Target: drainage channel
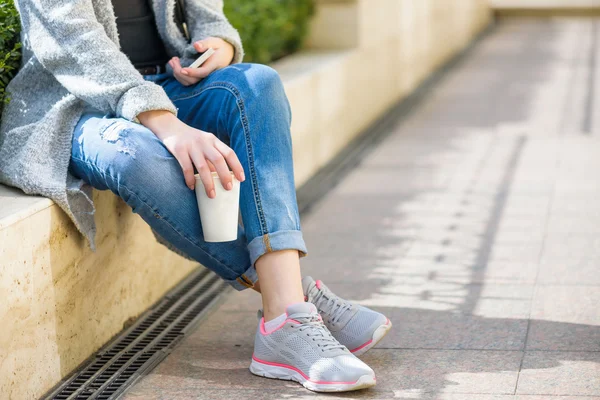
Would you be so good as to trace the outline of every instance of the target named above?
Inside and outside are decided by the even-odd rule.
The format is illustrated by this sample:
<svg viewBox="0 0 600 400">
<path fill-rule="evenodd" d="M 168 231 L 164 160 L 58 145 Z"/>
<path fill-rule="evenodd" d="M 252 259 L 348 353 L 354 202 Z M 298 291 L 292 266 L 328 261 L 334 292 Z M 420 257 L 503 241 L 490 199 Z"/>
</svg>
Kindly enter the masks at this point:
<svg viewBox="0 0 600 400">
<path fill-rule="evenodd" d="M 68 378 L 44 399 L 72 400 L 89 399 L 108 400 L 117 398 L 138 379 L 157 365 L 200 319 L 204 313 L 225 289 L 227 285 L 214 274 L 203 268 L 194 272 L 183 282 L 165 296 L 152 308 L 144 314 L 128 329 L 122 333 L 86 363 L 84 367 Z"/>
</svg>

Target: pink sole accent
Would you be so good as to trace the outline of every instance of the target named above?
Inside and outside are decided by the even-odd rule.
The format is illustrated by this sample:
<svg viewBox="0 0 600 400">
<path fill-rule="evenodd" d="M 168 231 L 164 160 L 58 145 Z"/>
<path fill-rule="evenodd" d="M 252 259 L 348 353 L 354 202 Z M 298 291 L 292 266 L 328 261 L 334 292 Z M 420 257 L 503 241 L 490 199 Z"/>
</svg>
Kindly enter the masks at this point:
<svg viewBox="0 0 600 400">
<path fill-rule="evenodd" d="M 372 343 L 373 340 L 371 338 L 371 340 L 352 350 L 349 350 L 353 353 L 367 346 Z"/>
<path fill-rule="evenodd" d="M 354 384 L 358 381 L 350 382 L 341 382 L 319 381 L 314 381 L 312 380 L 305 374 L 300 370 L 292 366 L 288 365 L 270 362 L 259 359 L 253 355 L 252 358 L 256 362 L 272 366 L 275 366 L 289 369 L 295 371 L 299 373 L 307 380 L 313 383 L 318 384 Z"/>
<path fill-rule="evenodd" d="M 356 348 L 352 350 L 349 351 L 353 353 L 357 351 L 358 351 L 363 348 L 367 346 L 373 342 L 373 339 L 370 340 Z M 389 318 L 386 318 L 386 322 L 384 325 L 386 326 L 390 324 Z"/>
<path fill-rule="evenodd" d="M 316 283 L 316 287 L 320 290 L 321 288 L 321 284 L 322 284 L 321 280 L 318 280 L 314 283 Z"/>
</svg>

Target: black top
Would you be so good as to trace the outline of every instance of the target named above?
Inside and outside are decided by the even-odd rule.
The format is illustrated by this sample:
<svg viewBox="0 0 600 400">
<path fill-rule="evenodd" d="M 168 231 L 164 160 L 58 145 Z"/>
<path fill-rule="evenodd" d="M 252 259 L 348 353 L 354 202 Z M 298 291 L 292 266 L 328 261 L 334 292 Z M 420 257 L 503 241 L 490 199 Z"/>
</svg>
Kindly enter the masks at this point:
<svg viewBox="0 0 600 400">
<path fill-rule="evenodd" d="M 121 51 L 126 54 L 136 68 L 146 67 L 158 65 L 164 65 L 170 60 L 163 42 L 159 34 L 151 4 L 151 0 L 112 0 L 112 4 L 114 9 L 119 36 Z"/>
</svg>

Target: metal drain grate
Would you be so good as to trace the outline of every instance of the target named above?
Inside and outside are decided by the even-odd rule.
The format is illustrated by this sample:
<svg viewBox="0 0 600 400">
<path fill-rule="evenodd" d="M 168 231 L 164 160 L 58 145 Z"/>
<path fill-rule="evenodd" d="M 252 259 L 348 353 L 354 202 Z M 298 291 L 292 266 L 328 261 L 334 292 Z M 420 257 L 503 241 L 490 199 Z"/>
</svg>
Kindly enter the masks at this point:
<svg viewBox="0 0 600 400">
<path fill-rule="evenodd" d="M 171 348 L 192 328 L 212 302 L 216 301 L 218 296 L 228 286 L 214 274 L 204 268 L 193 273 L 183 282 L 161 299 L 157 304 L 138 319 L 132 326 L 101 350 L 80 370 L 68 378 L 44 399 L 73 400 L 89 399 L 108 400 L 117 398 L 139 378 L 153 368 L 169 353 Z"/>
</svg>

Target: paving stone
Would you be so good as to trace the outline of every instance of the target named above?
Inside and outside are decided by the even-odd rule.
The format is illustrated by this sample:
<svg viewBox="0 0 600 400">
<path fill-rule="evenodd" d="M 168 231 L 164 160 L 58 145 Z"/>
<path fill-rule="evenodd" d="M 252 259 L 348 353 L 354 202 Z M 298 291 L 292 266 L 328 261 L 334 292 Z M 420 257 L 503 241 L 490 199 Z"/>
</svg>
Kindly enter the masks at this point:
<svg viewBox="0 0 600 400">
<path fill-rule="evenodd" d="M 564 395 L 600 396 L 600 352 L 551 352 L 533 351 L 525 354 L 517 388 L 517 394 Z"/>
<path fill-rule="evenodd" d="M 304 239 L 307 247 L 308 255 L 315 258 L 326 257 L 336 257 L 353 256 L 370 257 L 374 259 L 381 257 L 384 258 L 403 256 L 409 249 L 412 239 L 408 237 L 382 233 L 378 234 L 360 231 L 355 232 L 341 233 L 316 233 L 312 232 L 304 233 Z"/>
<path fill-rule="evenodd" d="M 497 230 L 510 232 L 519 231 L 538 232 L 546 229 L 546 218 L 541 216 L 533 216 L 530 218 L 522 218 L 516 217 L 508 219 L 502 218 L 499 222 Z"/>
<path fill-rule="evenodd" d="M 528 323 L 527 319 L 533 289 L 531 285 L 467 285 L 450 281 L 432 281 L 425 277 L 412 277 L 395 280 L 383 283 L 366 282 L 359 286 L 345 283 L 332 283 L 328 285 L 334 292 L 342 297 L 384 313 L 393 322 L 394 327 L 386 337 L 378 346 L 385 348 L 474 349 L 487 349 L 520 350 L 524 348 Z"/>
<path fill-rule="evenodd" d="M 362 265 L 374 267 L 367 271 L 356 271 L 359 277 L 366 277 L 371 280 L 389 281 L 392 277 L 396 276 L 400 279 L 404 277 L 424 277 L 444 281 L 450 281 L 464 284 L 481 283 L 534 284 L 538 267 L 537 263 L 513 263 L 505 261 L 485 261 L 481 263 L 464 261 L 455 263 L 436 257 L 403 257 L 398 259 L 382 260 L 369 264 Z M 345 277 L 337 280 L 345 281 Z"/>
<path fill-rule="evenodd" d="M 422 125 L 418 126 L 413 126 L 413 130 L 406 129 L 407 131 L 404 135 L 400 134 L 389 136 L 384 143 L 376 147 L 360 164 L 366 168 L 385 167 L 397 169 L 410 167 L 415 168 L 423 167 L 447 169 L 449 158 L 454 158 L 458 161 L 465 161 L 466 154 L 479 152 L 485 149 L 489 144 L 490 138 L 484 135 L 474 135 L 456 136 L 446 135 L 436 140 L 431 140 L 426 136 L 417 135 L 417 131 L 437 129 L 437 125 L 430 125 L 426 127 Z M 457 166 L 459 163 L 450 163 L 451 166 Z M 447 162 L 441 163 L 439 158 Z"/>
<path fill-rule="evenodd" d="M 527 349 L 544 350 L 571 350 L 600 351 L 600 312 L 598 312 L 598 304 L 600 304 L 600 286 L 553 286 L 537 286 L 533 299 L 531 315 L 531 324 L 527 344 Z"/>
<path fill-rule="evenodd" d="M 344 233 L 355 230 L 370 231 L 376 231 L 381 227 L 391 226 L 395 222 L 404 220 L 409 213 L 414 211 L 416 205 L 424 211 L 428 209 L 425 201 L 418 199 L 413 195 L 399 196 L 378 196 L 370 194 L 354 195 L 335 195 L 329 194 L 301 217 L 302 230 L 306 233 L 318 232 L 323 233 Z"/>
<path fill-rule="evenodd" d="M 387 309 L 379 307 L 394 324 L 394 328 L 378 346 L 386 348 L 400 348 L 459 349 L 484 349 L 519 350 L 524 348 L 525 339 L 527 331 L 527 320 L 510 318 L 487 318 L 461 314 L 456 312 L 415 309 Z"/>
<path fill-rule="evenodd" d="M 580 396 L 527 396 L 471 394 L 461 393 L 430 393 L 417 390 L 403 390 L 381 391 L 369 390 L 339 394 L 332 393 L 326 394 L 313 393 L 301 388 L 295 389 L 291 388 L 280 389 L 212 390 L 214 389 L 198 391 L 194 389 L 179 388 L 175 393 L 166 392 L 157 388 L 153 390 L 147 388 L 135 390 L 125 395 L 124 400 L 190 400 L 237 399 L 279 400 L 283 399 L 294 400 L 302 400 L 306 399 L 317 400 L 367 399 L 388 399 L 393 398 L 427 400 L 553 400 L 598 400 L 600 397 Z"/>
<path fill-rule="evenodd" d="M 552 202 L 550 210 L 551 214 L 560 216 L 587 217 L 592 216 L 595 218 L 600 217 L 600 202 L 597 202 L 597 197 L 593 196 L 583 196 L 575 194 L 576 195 L 564 196 L 553 195 Z"/>
<path fill-rule="evenodd" d="M 538 265 L 534 263 L 514 263 L 503 260 L 497 261 L 489 261 L 479 264 L 475 260 L 470 263 L 465 258 L 459 259 L 454 262 L 437 258 L 438 254 L 427 257 L 407 257 L 402 255 L 395 257 L 371 256 L 367 254 L 336 256 L 315 256 L 310 252 L 308 257 L 301 259 L 302 273 L 327 282 L 389 282 L 391 278 L 399 279 L 415 277 L 432 277 L 443 281 L 447 280 L 464 284 L 481 283 L 534 284 L 536 276 Z"/>
<path fill-rule="evenodd" d="M 541 259 L 542 262 L 556 261 L 558 260 L 574 262 L 580 262 L 586 260 L 596 260 L 600 266 L 600 233 L 596 234 L 590 233 L 581 234 L 575 233 L 558 233 L 550 232 L 547 236 Z"/>
<path fill-rule="evenodd" d="M 473 274 L 472 283 L 479 283 L 483 282 L 496 283 L 519 284 L 529 284 L 534 283 L 536 276 L 538 267 L 537 263 L 508 262 L 505 260 L 488 260 L 484 263 L 473 267 Z"/>
<path fill-rule="evenodd" d="M 407 257 L 435 257 L 440 255 L 450 257 L 454 259 L 474 260 L 475 264 L 483 259 L 486 260 L 504 261 L 508 263 L 536 263 L 539 259 L 542 248 L 542 242 L 532 243 L 497 244 L 491 243 L 484 239 L 480 239 L 479 243 L 468 246 L 461 246 L 457 244 L 437 244 L 421 243 L 415 240 L 406 254 Z M 449 243 L 453 240 L 449 238 Z"/>
<path fill-rule="evenodd" d="M 363 358 L 376 372 L 378 379 L 378 386 L 364 393 L 389 394 L 396 390 L 410 389 L 429 392 L 500 393 L 511 394 L 515 387 L 520 360 L 522 356 L 520 352 L 474 351 L 406 350 L 397 351 L 382 350 L 373 350 Z M 253 376 L 248 370 L 251 349 L 220 347 L 208 345 L 188 346 L 184 342 L 164 361 L 150 375 L 146 377 L 130 392 L 132 396 L 160 392 L 171 395 L 174 399 L 195 392 L 199 393 L 212 389 L 279 389 L 297 393 L 297 384 Z"/>
<path fill-rule="evenodd" d="M 387 258 L 372 256 L 368 254 L 348 255 L 339 256 L 325 255 L 315 256 L 311 252 L 309 255 L 301 260 L 302 276 L 311 276 L 315 279 L 320 279 L 326 282 L 354 282 L 358 283 L 368 281 L 385 281 L 389 279 L 386 272 L 383 276 L 375 271 L 386 271 L 388 265 L 395 265 L 395 257 Z"/>
<path fill-rule="evenodd" d="M 399 348 L 458 349 L 485 349 L 518 350 L 523 349 L 527 331 L 527 320 L 508 318 L 487 318 L 461 314 L 449 311 L 442 311 L 415 309 L 386 309 L 382 307 L 378 307 L 394 324 L 394 328 L 378 346 L 385 348 Z"/>
<path fill-rule="evenodd" d="M 445 392 L 464 393 L 512 394 L 516 384 L 517 376 L 522 353 L 517 351 L 478 351 L 402 350 L 398 351 L 386 350 L 373 350 L 364 356 L 364 361 L 370 365 L 376 373 L 378 378 L 378 384 L 373 391 L 377 393 L 381 391 L 386 392 L 398 390 L 405 390 L 441 393 Z"/>
<path fill-rule="evenodd" d="M 306 399 L 317 400 L 367 399 L 388 399 L 392 398 L 403 399 L 434 400 L 554 400 L 598 400 L 600 397 L 592 396 L 574 396 L 496 395 L 457 393 L 448 393 L 424 392 L 420 390 L 401 390 L 381 391 L 369 390 L 339 394 L 332 393 L 326 394 L 311 393 L 302 388 L 264 389 L 228 390 L 227 389 L 217 390 L 212 389 L 199 391 L 195 389 L 178 388 L 177 392 L 170 392 L 154 388 L 142 387 L 127 393 L 123 399 L 128 400 L 209 400 L 218 399 L 279 400 L 283 399 L 296 400 L 302 400 Z"/>
<path fill-rule="evenodd" d="M 457 225 L 451 230 L 436 229 L 430 227 L 419 229 L 404 228 L 404 229 L 395 227 L 393 223 L 390 225 L 393 232 L 399 235 L 411 236 L 417 241 L 423 241 L 427 243 L 448 246 L 458 246 L 463 247 L 467 246 L 474 249 L 489 245 L 500 246 L 527 246 L 540 245 L 543 241 L 545 234 L 544 230 L 534 231 L 498 231 L 488 232 L 483 220 L 482 223 L 474 229 L 470 231 L 461 228 Z"/>
<path fill-rule="evenodd" d="M 241 348 L 212 344 L 200 344 L 192 346 L 186 340 L 168 357 L 155 368 L 151 374 L 143 378 L 141 382 L 136 385 L 130 393 L 132 394 L 149 392 L 151 394 L 157 392 L 172 396 L 171 398 L 184 398 L 187 393 L 200 393 L 208 389 L 272 389 L 294 387 L 292 383 L 256 377 L 249 372 L 249 367 L 252 354 L 252 348 L 247 346 Z"/>
<path fill-rule="evenodd" d="M 184 343 L 181 347 L 213 346 L 233 349 L 241 346 L 242 348 L 249 349 L 253 348 L 254 336 L 258 324 L 257 313 L 258 309 L 242 309 L 239 311 L 233 311 L 226 308 L 217 308 L 211 312 L 189 336 L 185 339 Z M 175 350 L 179 351 L 179 347 Z"/>
<path fill-rule="evenodd" d="M 262 308 L 262 302 L 260 294 L 251 289 L 247 289 L 240 292 L 236 291 L 232 291 L 232 293 L 228 295 L 222 304 L 218 307 L 218 312 L 243 311 L 248 311 L 256 313 L 257 310 Z"/>
<path fill-rule="evenodd" d="M 568 285 L 591 285 L 600 286 L 600 260 L 587 258 L 575 257 L 572 259 L 551 259 L 546 256 L 539 266 L 539 275 L 536 281 L 541 284 Z"/>
<path fill-rule="evenodd" d="M 422 192 L 441 190 L 447 187 L 450 176 L 446 172 L 427 169 L 417 172 L 410 170 L 406 172 L 375 169 L 358 169 L 346 177 L 339 185 L 336 189 L 336 193 L 343 194 L 378 193 L 383 195 L 390 194 L 412 194 Z"/>
<path fill-rule="evenodd" d="M 600 195 L 600 185 L 596 182 L 592 180 L 586 180 L 582 179 L 578 180 L 569 179 L 565 180 L 559 180 L 556 184 L 554 192 L 558 196 L 574 194 L 579 194 L 585 196 L 595 196 Z M 597 167 L 594 165 L 590 167 Z"/>
<path fill-rule="evenodd" d="M 283 398 L 290 399 L 319 398 L 303 392 L 307 391 L 302 388 L 295 389 L 291 387 L 279 389 L 240 389 L 236 390 L 224 389 L 199 389 L 193 386 L 185 385 L 178 387 L 174 387 L 168 386 L 164 388 L 158 385 L 151 379 L 145 378 L 133 390 L 128 391 L 122 399 L 126 400 L 211 400 L 218 399 L 279 400 Z"/>
</svg>

